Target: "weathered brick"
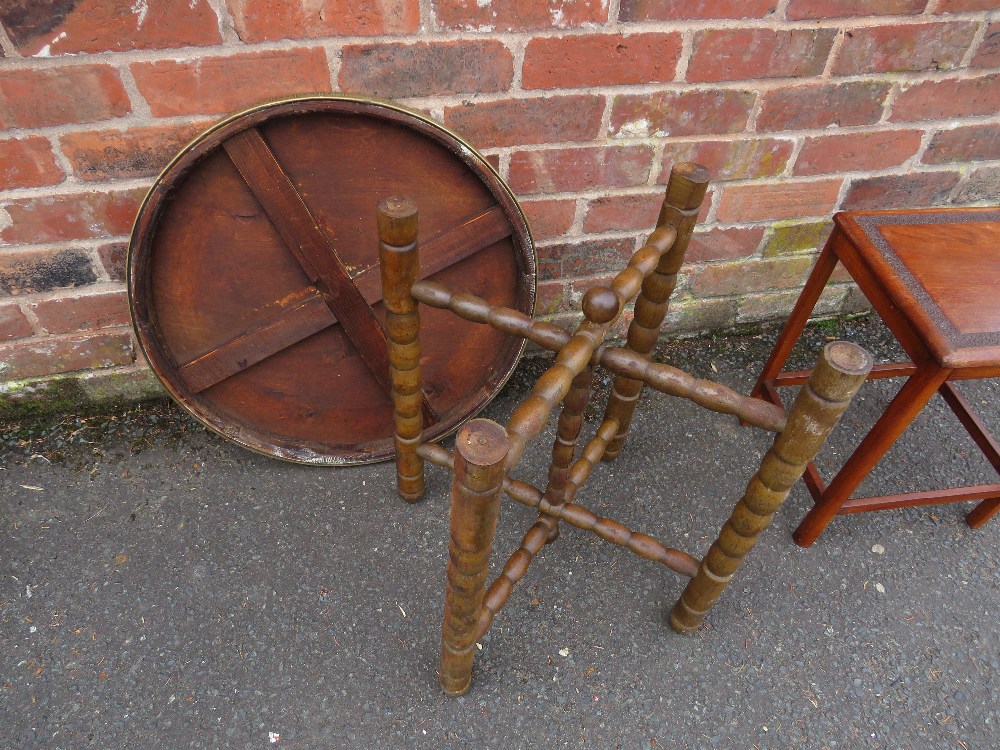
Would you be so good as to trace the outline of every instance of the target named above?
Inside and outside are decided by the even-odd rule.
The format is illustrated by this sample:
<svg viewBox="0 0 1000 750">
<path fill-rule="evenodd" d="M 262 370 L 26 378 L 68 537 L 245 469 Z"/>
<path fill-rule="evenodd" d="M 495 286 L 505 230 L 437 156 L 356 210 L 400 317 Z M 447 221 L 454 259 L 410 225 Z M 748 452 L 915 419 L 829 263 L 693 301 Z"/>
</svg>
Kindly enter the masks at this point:
<svg viewBox="0 0 1000 750">
<path fill-rule="evenodd" d="M 736 19 L 763 18 L 774 12 L 777 6 L 777 0 L 622 0 L 620 8 L 620 20 L 626 22 L 719 19 Z"/>
<path fill-rule="evenodd" d="M 691 59 L 687 71 L 687 80 L 693 82 L 708 82 L 765 78 L 814 76 L 822 73 L 836 34 L 836 29 L 807 29 L 779 30 L 757 28 L 753 29 L 715 29 L 699 31 L 695 34 Z"/>
<path fill-rule="evenodd" d="M 493 0 L 485 3 L 478 0 L 432 0 L 431 4 L 438 22 L 446 29 L 460 31 L 518 31 L 551 28 L 570 28 L 593 24 L 602 24 L 608 21 L 608 0 L 549 0 L 542 2 L 535 0 Z"/>
<path fill-rule="evenodd" d="M 4 207 L 13 222 L 0 232 L 0 244 L 31 244 L 124 235 L 129 233 L 145 189 L 104 193 L 95 192 L 78 194 L 32 197 L 9 201 Z"/>
<path fill-rule="evenodd" d="M 735 299 L 690 299 L 671 303 L 661 330 L 672 336 L 694 335 L 731 328 L 735 322 L 737 311 L 737 304 Z"/>
<path fill-rule="evenodd" d="M 848 31 L 833 67 L 834 75 L 844 75 L 946 69 L 959 65 L 976 32 L 976 23 L 956 21 L 918 24 L 900 24 L 855 28 Z"/>
<path fill-rule="evenodd" d="M 112 281 L 126 281 L 126 267 L 128 244 L 124 242 L 113 242 L 99 247 L 97 251 L 101 264 Z"/>
<path fill-rule="evenodd" d="M 177 126 L 161 126 L 130 130 L 108 130 L 71 133 L 60 137 L 61 149 L 71 162 L 75 176 L 84 181 L 134 178 L 156 176 L 180 150 L 205 128 L 205 124 L 186 124 Z"/>
<path fill-rule="evenodd" d="M 520 201 L 520 205 L 528 221 L 532 236 L 535 241 L 550 239 L 564 235 L 571 227 L 575 216 L 576 204 L 576 199 L 543 199 L 541 200 L 528 200 Z"/>
<path fill-rule="evenodd" d="M 695 263 L 743 258 L 755 255 L 765 230 L 763 226 L 750 227 L 712 228 L 705 231 L 696 231 L 686 254 L 685 261 Z"/>
<path fill-rule="evenodd" d="M 0 346 L 0 380 L 15 380 L 81 370 L 99 369 L 130 364 L 134 361 L 135 355 L 131 335 L 126 332 L 112 332 L 83 337 L 48 337 Z"/>
<path fill-rule="evenodd" d="M 800 294 L 798 290 L 758 293 L 745 296 L 739 302 L 737 323 L 746 323 L 786 319 Z M 831 285 L 824 289 L 811 314 L 811 318 L 833 315 L 838 311 L 846 293 L 846 288 Z"/>
<path fill-rule="evenodd" d="M 795 175 L 813 175 L 852 171 L 873 171 L 898 166 L 918 152 L 923 131 L 913 130 L 864 133 L 837 134 L 812 137 L 805 140 L 794 167 Z"/>
<path fill-rule="evenodd" d="M 975 67 L 1000 67 L 1000 22 L 995 22 L 988 26 L 984 37 L 979 47 L 971 60 L 971 65 Z"/>
<path fill-rule="evenodd" d="M 845 210 L 911 208 L 926 207 L 945 203 L 950 192 L 957 184 L 960 176 L 958 172 L 943 171 L 881 176 L 859 179 L 853 181 L 841 207 Z"/>
<path fill-rule="evenodd" d="M 130 319 L 127 296 L 123 290 L 89 295 L 62 297 L 33 302 L 29 306 L 36 316 L 40 325 L 50 334 L 59 334 L 129 325 Z"/>
<path fill-rule="evenodd" d="M 936 12 L 941 14 L 952 13 L 973 12 L 983 10 L 988 11 L 996 9 L 996 0 L 939 0 L 937 7 Z"/>
<path fill-rule="evenodd" d="M 537 285 L 535 309 L 535 315 L 547 316 L 570 310 L 569 299 L 569 293 L 565 282 L 556 280 L 542 282 Z"/>
<path fill-rule="evenodd" d="M 1000 167 L 984 167 L 969 172 L 964 183 L 958 188 L 952 202 L 959 205 L 973 203 L 986 203 L 996 204 L 997 198 L 1000 194 Z"/>
<path fill-rule="evenodd" d="M 628 187 L 646 184 L 650 171 L 653 158 L 653 146 L 637 145 L 628 146 L 588 147 L 515 152 L 511 158 L 508 182 L 514 191 L 520 193 L 552 193 L 582 191 L 610 187 Z"/>
<path fill-rule="evenodd" d="M 445 108 L 445 124 L 460 133 L 478 148 L 593 140 L 599 133 L 604 106 L 604 97 L 588 95 L 573 95 L 520 99 L 509 99 L 491 102 L 472 102 Z"/>
<path fill-rule="evenodd" d="M 65 249 L 57 251 L 50 250 L 0 254 L 0 294 L 11 296 L 50 291 L 55 289 L 82 286 L 96 282 L 97 277 L 89 255 L 82 250 Z"/>
<path fill-rule="evenodd" d="M 342 53 L 342 63 L 339 80 L 342 90 L 386 97 L 404 97 L 496 92 L 508 89 L 513 77 L 513 59 L 509 50 L 499 41 L 479 40 L 407 44 L 395 43 L 345 46 Z"/>
<path fill-rule="evenodd" d="M 31 325 L 18 305 L 12 302 L 0 304 L 0 340 L 11 340 L 31 336 L 33 332 Z"/>
<path fill-rule="evenodd" d="M 981 115 L 991 115 L 1000 110 L 1000 75 L 992 74 L 968 79 L 948 79 L 937 81 L 927 81 L 903 87 L 892 106 L 890 121 L 917 121 Z"/>
<path fill-rule="evenodd" d="M 327 92 L 331 89 L 328 65 L 324 51 L 319 48 L 298 48 L 296 49 L 267 51 L 221 57 L 205 57 L 192 60 L 166 60 L 132 63 L 130 67 L 142 94 L 148 102 L 154 116 L 225 113 L 271 98 L 288 96 L 290 92 L 301 93 Z"/>
<path fill-rule="evenodd" d="M 42 53 L 46 56 L 67 54 L 212 45 L 222 41 L 217 18 L 207 0 L 144 0 L 140 2 L 122 2 L 114 0 L 78 0 L 74 2 L 23 2 L 7 3 L 0 7 L 0 19 L 21 55 L 30 56 Z"/>
<path fill-rule="evenodd" d="M 33 70 L 11 70 L 0 72 L 0 128 L 32 128 L 74 123 L 92 122 L 124 115 L 131 111 L 129 100 L 116 71 L 107 66 L 87 65 Z"/>
<path fill-rule="evenodd" d="M 833 224 L 829 220 L 806 222 L 775 222 L 769 229 L 762 251 L 764 258 L 816 249 L 822 246 L 831 233 Z"/>
<path fill-rule="evenodd" d="M 960 127 L 940 131 L 933 136 L 923 156 L 923 163 L 936 164 L 1000 159 L 1000 125 L 993 124 Z"/>
<path fill-rule="evenodd" d="M 621 230 L 639 229 L 650 230 L 655 224 L 664 196 L 658 193 L 646 193 L 604 196 L 587 201 L 583 227 L 584 232 L 593 233 Z"/>
<path fill-rule="evenodd" d="M 791 0 L 786 10 L 786 17 L 790 20 L 817 19 L 857 16 L 914 15 L 922 12 L 927 5 L 928 0 Z"/>
<path fill-rule="evenodd" d="M 61 182 L 66 178 L 55 162 L 51 145 L 47 138 L 29 137 L 21 139 L 0 140 L 0 190 L 51 185 Z"/>
<path fill-rule="evenodd" d="M 723 190 L 716 219 L 723 222 L 738 222 L 796 218 L 826 215 L 835 208 L 839 191 L 842 184 L 842 179 L 826 179 L 807 182 L 783 183 L 762 185 L 756 184 L 729 186 Z"/>
<path fill-rule="evenodd" d="M 813 84 L 773 90 L 763 94 L 763 105 L 757 120 L 757 130 L 762 131 L 771 131 L 867 125 L 878 122 L 881 117 L 883 105 L 890 88 L 889 83 L 872 81 L 857 81 L 838 84 Z"/>
<path fill-rule="evenodd" d="M 630 35 L 612 34 L 589 34 L 555 38 L 542 37 L 529 40 L 525 50 L 521 85 L 528 89 L 541 89 L 651 83 L 673 81 L 681 51 L 681 36 L 679 32 L 667 33 L 643 33 Z"/>
<path fill-rule="evenodd" d="M 726 141 L 712 140 L 684 143 L 668 143 L 665 148 L 659 181 L 664 184 L 669 176 L 669 168 L 671 164 L 683 161 L 692 161 L 703 165 L 708 169 L 713 182 L 740 179 L 753 179 L 778 175 L 783 172 L 793 149 L 793 141 L 768 138 Z"/>
<path fill-rule="evenodd" d="M 710 264 L 694 272 L 691 287 L 694 294 L 700 297 L 709 297 L 739 295 L 756 292 L 795 288 L 801 286 L 813 264 L 814 258 L 807 256 L 794 256 L 786 258 L 775 258 L 759 260 L 752 260 L 740 263 Z"/>
<path fill-rule="evenodd" d="M 226 0 L 240 39 L 248 43 L 277 39 L 294 39 L 333 36 L 369 36 L 410 33 L 417 31 L 420 25 L 419 0 L 387 0 L 376 2 L 365 0 L 286 0 L 279 2 L 272 0 Z"/>
<path fill-rule="evenodd" d="M 743 132 L 757 95 L 750 91 L 726 90 L 680 92 L 665 91 L 634 95 L 615 96 L 610 124 L 610 135 L 617 138 L 656 137 L 729 133 Z"/>
<path fill-rule="evenodd" d="M 589 239 L 587 240 L 545 245 L 538 248 L 540 267 L 540 277 L 566 279 L 564 278 L 591 276 L 619 270 L 621 266 L 631 255 L 635 248 L 635 242 L 630 239 Z M 554 275 L 542 274 L 542 265 Z"/>
</svg>

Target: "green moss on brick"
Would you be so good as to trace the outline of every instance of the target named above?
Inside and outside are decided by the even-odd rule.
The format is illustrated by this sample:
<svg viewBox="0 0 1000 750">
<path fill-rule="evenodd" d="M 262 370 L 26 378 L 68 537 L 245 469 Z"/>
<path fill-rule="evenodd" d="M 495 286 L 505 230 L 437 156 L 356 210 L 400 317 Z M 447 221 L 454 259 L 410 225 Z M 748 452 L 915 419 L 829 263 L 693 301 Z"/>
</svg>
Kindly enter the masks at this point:
<svg viewBox="0 0 1000 750">
<path fill-rule="evenodd" d="M 774 223 L 765 241 L 763 252 L 763 257 L 772 257 L 780 255 L 810 250 L 821 247 L 832 230 L 832 221 L 825 220 L 817 222 L 799 222 L 787 221 Z"/>
</svg>

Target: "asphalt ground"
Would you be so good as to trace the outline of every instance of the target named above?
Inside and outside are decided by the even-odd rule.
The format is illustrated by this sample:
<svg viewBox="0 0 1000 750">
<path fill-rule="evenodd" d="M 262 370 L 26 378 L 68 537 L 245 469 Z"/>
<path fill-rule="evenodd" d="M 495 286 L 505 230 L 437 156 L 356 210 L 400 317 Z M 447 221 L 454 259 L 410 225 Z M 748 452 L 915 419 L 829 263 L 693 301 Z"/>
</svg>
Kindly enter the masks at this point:
<svg viewBox="0 0 1000 750">
<path fill-rule="evenodd" d="M 406 505 L 394 495 L 392 464 L 345 468 L 299 467 L 249 453 L 209 433 L 167 402 L 152 402 L 115 413 L 8 426 L 0 471 L 3 535 L 0 552 L 0 747 L 23 749 L 336 748 L 928 748 L 991 749 L 999 747 L 998 522 L 974 532 L 963 523 L 968 503 L 839 517 L 809 551 L 794 546 L 790 533 L 811 503 L 800 483 L 699 633 L 681 637 L 663 619 L 683 588 L 680 577 L 576 529 L 565 528 L 559 542 L 544 549 L 481 645 L 470 693 L 458 700 L 441 694 L 437 674 L 448 530 L 448 477 L 429 466 L 429 492 L 422 504 Z M 598 468 L 577 501 L 699 556 L 706 551 L 770 441 L 767 434 L 653 392 L 640 405 L 625 455 Z M 862 489 L 869 493 L 997 480 L 994 473 L 937 397 Z M 776 337 L 773 333 L 665 343 L 657 357 L 747 392 Z M 867 384 L 821 456 L 825 474 L 836 468 L 899 385 L 882 381 Z M 874 321 L 812 327 L 798 356 L 807 363 L 826 340 L 836 335 L 867 344 L 880 360 L 892 356 L 892 343 Z M 493 562 L 496 571 L 532 522 L 533 511 L 504 500 Z M 504 421 L 546 363 L 528 360 L 484 415 Z M 961 386 L 998 432 L 997 382 Z M 547 440 L 529 453 L 517 475 L 543 484 L 549 451 Z"/>
</svg>

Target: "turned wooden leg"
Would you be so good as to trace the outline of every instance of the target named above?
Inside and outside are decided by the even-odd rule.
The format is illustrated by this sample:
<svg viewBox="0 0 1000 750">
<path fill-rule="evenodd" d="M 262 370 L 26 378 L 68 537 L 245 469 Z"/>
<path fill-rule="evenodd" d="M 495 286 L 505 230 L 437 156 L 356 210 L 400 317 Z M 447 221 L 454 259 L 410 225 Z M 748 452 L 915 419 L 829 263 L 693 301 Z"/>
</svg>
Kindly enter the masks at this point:
<svg viewBox="0 0 1000 750">
<path fill-rule="evenodd" d="M 854 491 L 947 379 L 951 371 L 926 362 L 917 372 L 908 379 L 887 408 L 795 530 L 793 537 L 796 543 L 804 547 L 811 546 Z"/>
<path fill-rule="evenodd" d="M 709 174 L 705 168 L 696 164 L 682 163 L 674 166 L 669 179 L 657 226 L 670 225 L 676 228 L 677 234 L 672 246 L 661 258 L 657 267 L 644 281 L 634 306 L 634 316 L 628 330 L 626 348 L 648 358 L 660 332 L 660 328 L 667 311 L 670 297 L 676 285 L 677 274 L 682 264 L 708 186 Z M 620 454 L 634 410 L 643 389 L 642 381 L 616 376 L 605 412 L 604 420 L 615 419 L 619 424 L 618 433 L 606 449 L 604 460 L 611 461 Z"/>
<path fill-rule="evenodd" d="M 832 249 L 836 229 L 820 253 L 807 281 L 781 332 L 773 349 L 751 393 L 753 397 L 761 398 L 765 382 L 775 377 L 780 373 L 832 274 L 837 264 L 837 258 Z"/>
<path fill-rule="evenodd" d="M 744 559 L 786 498 L 791 487 L 802 475 L 806 466 L 815 456 L 867 376 L 873 364 L 872 356 L 859 346 L 846 342 L 833 342 L 825 347 L 808 382 L 803 386 L 789 413 L 785 430 L 777 436 L 732 514 L 673 609 L 670 618 L 671 627 L 680 632 L 691 631 L 699 626 L 712 606 L 727 586 Z"/>
<path fill-rule="evenodd" d="M 424 495 L 424 462 L 416 452 L 423 439 L 422 392 L 420 382 L 419 305 L 412 295 L 411 287 L 418 278 L 417 208 L 409 199 L 393 197 L 380 202 L 378 208 L 379 254 L 386 318 L 386 330 L 394 415 L 396 469 L 398 493 L 406 501 L 415 502 Z"/>
<path fill-rule="evenodd" d="M 474 419 L 463 426 L 457 435 L 450 521 L 451 531 L 442 640 L 440 683 L 445 692 L 451 695 L 463 695 L 470 686 L 478 624 L 485 594 L 489 560 L 499 512 L 499 499 L 504 477 L 504 466 L 511 443 L 504 428 L 495 422 L 484 419 Z"/>
</svg>

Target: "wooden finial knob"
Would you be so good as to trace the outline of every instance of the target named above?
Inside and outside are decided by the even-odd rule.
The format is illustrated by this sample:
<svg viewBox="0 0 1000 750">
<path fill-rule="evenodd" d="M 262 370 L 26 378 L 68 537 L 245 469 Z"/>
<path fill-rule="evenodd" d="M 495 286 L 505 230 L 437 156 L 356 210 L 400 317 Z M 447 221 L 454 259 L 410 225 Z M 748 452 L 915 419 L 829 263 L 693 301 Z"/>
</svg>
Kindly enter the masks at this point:
<svg viewBox="0 0 1000 750">
<path fill-rule="evenodd" d="M 584 314 L 589 321 L 598 324 L 607 323 L 616 317 L 620 309 L 620 300 L 611 288 L 601 286 L 590 288 L 584 295 L 582 305 Z"/>
</svg>

